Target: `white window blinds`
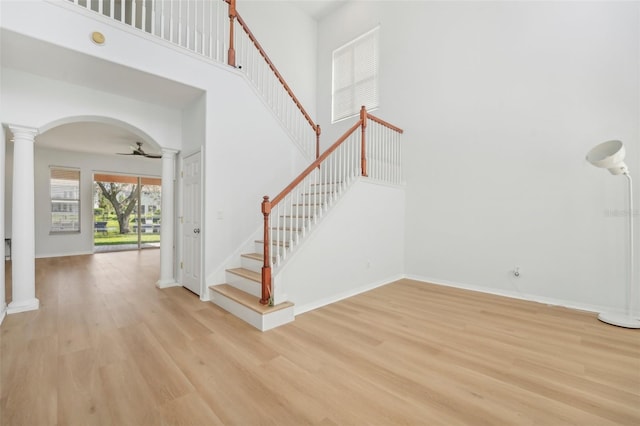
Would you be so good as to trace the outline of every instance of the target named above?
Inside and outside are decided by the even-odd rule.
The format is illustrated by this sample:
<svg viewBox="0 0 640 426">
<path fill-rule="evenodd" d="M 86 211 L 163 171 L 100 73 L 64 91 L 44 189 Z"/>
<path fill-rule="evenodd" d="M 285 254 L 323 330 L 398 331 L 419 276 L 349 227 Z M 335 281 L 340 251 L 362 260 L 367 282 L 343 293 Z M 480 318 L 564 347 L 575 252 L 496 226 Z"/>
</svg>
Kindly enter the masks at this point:
<svg viewBox="0 0 640 426">
<path fill-rule="evenodd" d="M 379 26 L 334 51 L 333 56 L 332 101 L 332 122 L 357 115 L 362 105 L 369 110 L 379 107 L 378 71 L 379 65 Z"/>
<path fill-rule="evenodd" d="M 51 223 L 50 233 L 67 232 L 80 232 L 80 171 L 75 169 L 70 169 L 51 167 L 50 172 Z"/>
</svg>

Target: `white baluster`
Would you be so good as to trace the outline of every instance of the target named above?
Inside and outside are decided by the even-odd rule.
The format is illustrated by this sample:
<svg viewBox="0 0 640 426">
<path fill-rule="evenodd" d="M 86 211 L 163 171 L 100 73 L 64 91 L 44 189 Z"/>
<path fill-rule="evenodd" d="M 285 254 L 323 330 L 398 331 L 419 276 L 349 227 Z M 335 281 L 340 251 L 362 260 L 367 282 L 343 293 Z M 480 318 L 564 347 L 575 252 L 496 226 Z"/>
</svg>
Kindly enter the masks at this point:
<svg viewBox="0 0 640 426">
<path fill-rule="evenodd" d="M 185 16 L 186 14 L 185 29 L 185 47 L 188 49 L 194 50 L 195 46 L 193 46 L 192 42 L 194 38 L 194 30 L 191 21 L 192 12 L 191 11 L 191 7 L 192 1 L 186 1 L 185 4 L 186 11 Z"/>
<path fill-rule="evenodd" d="M 137 24 L 137 9 L 138 3 L 137 5 L 138 0 L 132 0 L 131 5 L 131 26 L 135 28 L 139 28 Z"/>
<path fill-rule="evenodd" d="M 147 0 L 141 0 L 141 30 L 146 32 L 147 25 L 147 8 L 146 6 Z"/>
<path fill-rule="evenodd" d="M 157 1 L 155 0 L 148 0 L 151 2 L 150 11 L 151 9 L 150 33 L 157 36 L 156 31 L 157 23 L 156 25 L 157 13 Z"/>
</svg>

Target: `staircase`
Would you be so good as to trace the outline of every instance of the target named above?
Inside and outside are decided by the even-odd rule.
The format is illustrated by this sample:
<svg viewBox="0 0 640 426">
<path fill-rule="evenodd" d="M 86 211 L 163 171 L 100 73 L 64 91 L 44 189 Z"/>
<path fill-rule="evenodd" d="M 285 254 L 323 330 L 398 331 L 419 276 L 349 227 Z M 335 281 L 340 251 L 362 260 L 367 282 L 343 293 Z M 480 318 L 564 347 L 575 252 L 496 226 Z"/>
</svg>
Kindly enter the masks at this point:
<svg viewBox="0 0 640 426">
<path fill-rule="evenodd" d="M 223 0 L 208 2 L 200 8 L 195 3 L 178 0 L 153 1 L 125 0 L 118 2 L 103 0 L 67 0 L 67 5 L 71 3 L 101 15 L 105 19 L 117 21 L 217 62 L 226 64 L 244 75 L 303 154 L 310 160 L 316 158 L 291 184 L 271 200 L 265 196 L 261 206 L 264 219 L 263 240 L 255 241 L 255 250 L 242 255 L 233 268 L 225 270 L 226 283 L 209 286 L 209 296 L 214 303 L 262 331 L 268 330 L 294 320 L 294 304 L 280 299 L 286 293 L 287 283 L 277 282 L 275 278 L 291 254 L 305 239 L 335 202 L 357 178 L 363 177 L 386 184 L 398 185 L 402 182 L 400 137 L 402 130 L 370 114 L 362 107 L 359 121 L 323 153 L 319 153 L 320 126 L 312 120 L 236 9 L 236 0 Z"/>
<path fill-rule="evenodd" d="M 262 288 L 262 268 L 264 264 L 264 258 L 263 254 L 264 240 L 255 240 L 254 252 L 242 254 L 240 258 L 240 267 L 225 270 L 226 283 L 209 286 L 210 296 L 213 303 L 262 331 L 264 331 L 294 321 L 294 304 L 288 301 L 275 304 L 264 305 L 260 303 Z M 337 199 L 345 185 L 341 183 L 317 184 L 312 185 L 313 190 L 305 193 L 300 193 L 293 205 L 295 210 L 282 215 L 276 220 L 277 226 L 270 228 L 270 233 L 278 242 L 278 247 L 275 251 L 272 263 L 282 263 L 290 252 L 294 245 L 301 241 L 313 224 L 317 224 L 332 202 Z"/>
<path fill-rule="evenodd" d="M 213 303 L 262 331 L 270 329 L 290 322 L 294 320 L 294 304 L 290 302 L 284 302 L 273 306 L 260 304 L 261 282 L 261 270 L 263 262 L 262 254 L 255 252 L 241 255 L 241 267 L 226 270 L 226 277 L 227 283 L 209 286 L 211 299 Z M 256 251 L 262 247 L 262 241 L 256 241 Z"/>
</svg>

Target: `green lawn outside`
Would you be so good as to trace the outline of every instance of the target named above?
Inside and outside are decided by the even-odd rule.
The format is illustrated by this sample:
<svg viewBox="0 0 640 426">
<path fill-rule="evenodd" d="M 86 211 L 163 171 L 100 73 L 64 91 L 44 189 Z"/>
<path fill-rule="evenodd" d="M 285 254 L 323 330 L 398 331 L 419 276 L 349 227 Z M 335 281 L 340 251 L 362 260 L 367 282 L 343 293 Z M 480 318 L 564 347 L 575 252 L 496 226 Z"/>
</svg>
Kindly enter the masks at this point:
<svg viewBox="0 0 640 426">
<path fill-rule="evenodd" d="M 130 228 L 131 232 L 127 234 L 121 234 L 118 232 L 119 228 L 117 220 L 107 220 L 107 232 L 94 232 L 94 245 L 98 246 L 105 245 L 138 244 L 138 234 L 133 231 L 134 224 L 130 224 Z M 141 243 L 156 243 L 160 242 L 160 233 L 141 233 Z M 95 222 L 105 222 L 100 218 L 96 218 Z"/>
</svg>

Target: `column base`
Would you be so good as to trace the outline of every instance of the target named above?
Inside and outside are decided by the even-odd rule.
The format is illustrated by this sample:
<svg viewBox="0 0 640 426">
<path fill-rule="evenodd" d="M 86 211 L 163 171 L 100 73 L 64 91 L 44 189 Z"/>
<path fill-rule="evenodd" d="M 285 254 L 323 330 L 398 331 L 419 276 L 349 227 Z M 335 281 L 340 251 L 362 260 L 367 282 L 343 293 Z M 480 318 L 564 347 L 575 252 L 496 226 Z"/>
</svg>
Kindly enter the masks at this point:
<svg viewBox="0 0 640 426">
<path fill-rule="evenodd" d="M 8 306 L 6 310 L 7 314 L 12 314 L 17 313 L 34 310 L 39 310 L 39 301 L 36 297 L 32 299 L 29 299 L 24 301 L 16 302 L 11 302 Z"/>
<path fill-rule="evenodd" d="M 6 305 L 2 304 L 4 305 L 0 307 L 0 323 L 1 325 L 5 317 L 7 312 Z"/>
<path fill-rule="evenodd" d="M 159 280 L 156 283 L 156 287 L 160 288 L 164 288 L 180 286 L 180 284 L 176 282 L 172 277 L 171 279 Z"/>
</svg>

